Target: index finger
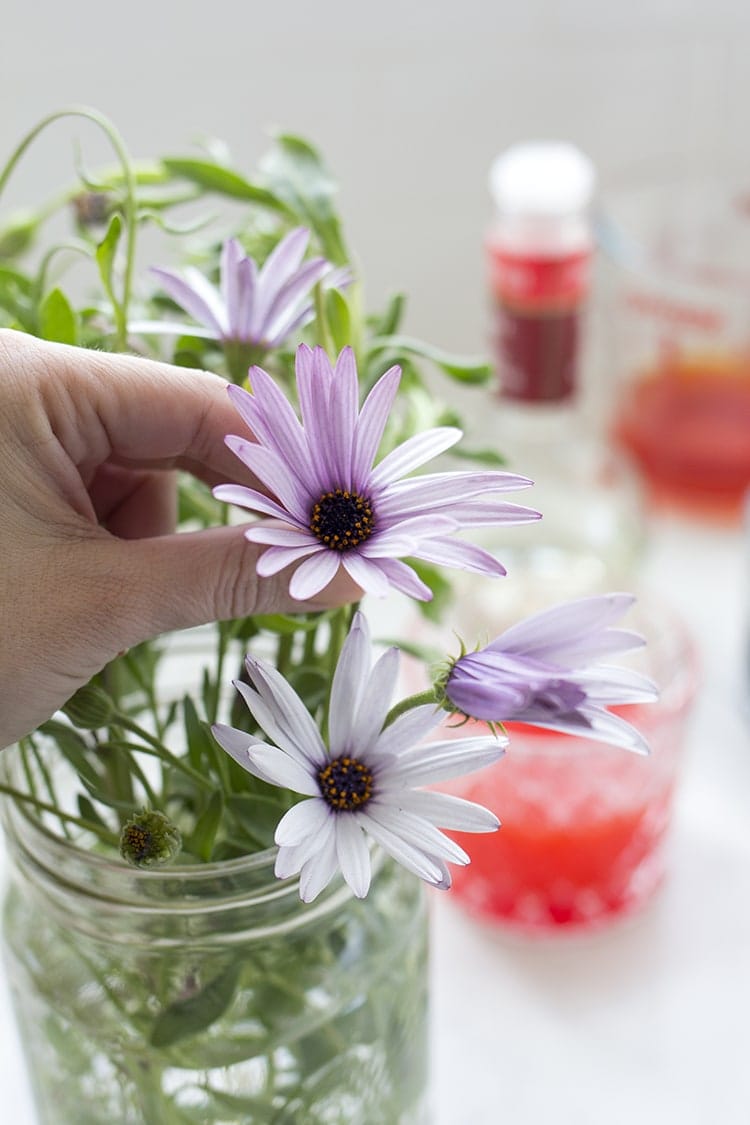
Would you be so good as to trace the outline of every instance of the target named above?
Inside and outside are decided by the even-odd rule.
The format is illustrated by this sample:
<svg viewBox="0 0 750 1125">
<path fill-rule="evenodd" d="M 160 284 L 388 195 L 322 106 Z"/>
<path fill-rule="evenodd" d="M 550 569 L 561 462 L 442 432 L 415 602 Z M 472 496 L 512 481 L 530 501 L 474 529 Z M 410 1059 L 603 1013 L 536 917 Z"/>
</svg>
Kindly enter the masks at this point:
<svg viewBox="0 0 750 1125">
<path fill-rule="evenodd" d="M 2 331 L 0 341 L 10 351 L 15 368 L 23 368 L 23 379 L 32 381 L 54 434 L 82 472 L 110 460 L 134 467 L 185 468 L 210 481 L 247 479 L 247 472 L 224 443 L 225 434 L 247 430 L 228 399 L 226 380 L 207 371 L 176 367 L 141 357 L 95 351 L 42 341 L 22 333 Z"/>
</svg>

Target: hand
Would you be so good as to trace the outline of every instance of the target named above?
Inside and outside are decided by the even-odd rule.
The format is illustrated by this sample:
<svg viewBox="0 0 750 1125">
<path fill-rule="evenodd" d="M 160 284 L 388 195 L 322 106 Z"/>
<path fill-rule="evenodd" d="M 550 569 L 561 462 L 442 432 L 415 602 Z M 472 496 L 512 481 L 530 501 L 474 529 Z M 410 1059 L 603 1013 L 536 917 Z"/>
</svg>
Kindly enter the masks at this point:
<svg viewBox="0 0 750 1125">
<path fill-rule="evenodd" d="M 42 723 L 96 672 L 121 651 L 161 632 L 250 614 L 320 609 L 354 600 L 359 592 L 342 573 L 313 603 L 294 602 L 287 594 L 288 576 L 259 579 L 254 571 L 259 548 L 247 543 L 240 527 L 221 527 L 193 533 L 174 534 L 177 501 L 175 468 L 185 469 L 209 484 L 240 479 L 241 464 L 223 443 L 224 434 L 238 430 L 238 420 L 220 376 L 135 358 L 50 344 L 18 332 L 0 331 L 0 749 Z"/>
</svg>

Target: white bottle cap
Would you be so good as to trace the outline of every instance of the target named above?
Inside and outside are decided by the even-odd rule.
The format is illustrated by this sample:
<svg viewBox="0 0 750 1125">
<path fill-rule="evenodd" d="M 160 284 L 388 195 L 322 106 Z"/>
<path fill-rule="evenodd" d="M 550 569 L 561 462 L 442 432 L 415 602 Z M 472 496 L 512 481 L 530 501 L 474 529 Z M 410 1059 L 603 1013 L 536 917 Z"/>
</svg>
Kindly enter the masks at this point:
<svg viewBox="0 0 750 1125">
<path fill-rule="evenodd" d="M 535 141 L 516 144 L 498 156 L 491 166 L 489 177 L 490 190 L 499 212 L 509 215 L 526 215 L 548 218 L 568 216 L 585 211 L 591 201 L 597 176 L 592 161 L 572 144 L 556 141 Z"/>
</svg>

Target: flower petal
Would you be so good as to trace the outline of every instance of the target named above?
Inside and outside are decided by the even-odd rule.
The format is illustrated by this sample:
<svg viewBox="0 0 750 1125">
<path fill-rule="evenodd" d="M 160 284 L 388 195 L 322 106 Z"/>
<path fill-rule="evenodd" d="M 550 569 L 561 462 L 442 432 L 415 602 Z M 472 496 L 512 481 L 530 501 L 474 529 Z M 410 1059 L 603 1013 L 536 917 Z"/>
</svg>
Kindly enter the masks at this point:
<svg viewBox="0 0 750 1125">
<path fill-rule="evenodd" d="M 224 724 L 216 723 L 211 728 L 214 737 L 221 747 L 241 766 L 250 772 L 249 757 L 249 750 L 262 741 L 245 732 Z"/>
<path fill-rule="evenodd" d="M 505 567 L 488 551 L 476 545 L 459 540 L 438 537 L 431 539 L 421 540 L 413 553 L 415 557 L 442 566 L 447 566 L 475 573 L 499 577 L 503 576 L 507 573 Z"/>
<path fill-rule="evenodd" d="M 407 842 L 396 832 L 386 827 L 367 813 L 360 813 L 359 818 L 365 830 L 388 854 L 408 870 L 429 883 L 438 885 L 444 880 L 444 867 L 441 863 L 412 844 Z"/>
<path fill-rule="evenodd" d="M 426 785 L 475 771 L 498 760 L 503 754 L 508 738 L 495 738 L 489 735 L 485 737 L 471 737 L 427 744 L 400 756 L 395 766 L 389 770 L 388 785 Z"/>
<path fill-rule="evenodd" d="M 204 283 L 213 291 L 207 295 L 204 286 L 195 287 L 194 283 L 169 270 L 152 267 L 151 272 L 158 276 L 164 289 L 174 302 L 181 306 L 186 312 L 200 323 L 211 329 L 217 339 L 223 338 L 226 325 L 225 318 L 218 293 L 208 282 Z"/>
<path fill-rule="evenodd" d="M 215 486 L 212 491 L 215 498 L 223 501 L 241 506 L 250 510 L 288 523 L 292 522 L 292 517 L 280 504 L 259 491 L 239 485 L 229 484 Z M 301 521 L 296 521 L 299 528 Z"/>
<path fill-rule="evenodd" d="M 319 833 L 323 828 L 326 822 L 334 815 L 328 805 L 321 799 L 313 798 L 299 802 L 286 812 L 279 822 L 275 832 L 274 839 L 277 845 L 286 847 L 299 845 L 310 837 Z"/>
<path fill-rule="evenodd" d="M 367 895 L 371 880 L 371 867 L 370 852 L 357 815 L 344 813 L 335 817 L 335 836 L 337 860 L 344 878 L 356 897 L 363 898 Z"/>
<path fill-rule="evenodd" d="M 352 460 L 352 487 L 359 491 L 364 488 L 381 442 L 387 421 L 392 409 L 401 379 L 401 369 L 397 365 L 387 370 L 377 381 L 366 398 L 361 410 L 356 427 Z"/>
<path fill-rule="evenodd" d="M 318 543 L 312 543 L 307 546 L 290 548 L 276 547 L 270 547 L 261 554 L 256 563 L 256 573 L 261 577 L 270 577 L 321 550 Z M 248 531 L 245 537 L 250 541 L 255 541 Z"/>
<path fill-rule="evenodd" d="M 329 712 L 329 744 L 332 757 L 338 757 L 351 748 L 355 718 L 370 669 L 371 652 L 369 627 L 363 614 L 358 612 L 354 617 L 351 627 L 343 646 L 332 681 Z"/>
<path fill-rule="evenodd" d="M 298 227 L 289 232 L 273 249 L 259 271 L 256 288 L 257 293 L 252 321 L 252 331 L 255 338 L 260 339 L 269 310 L 279 290 L 299 267 L 305 253 L 309 241 L 310 233 L 306 227 Z"/>
<path fill-rule="evenodd" d="M 351 750 L 355 757 L 362 756 L 364 760 L 369 761 L 369 755 L 376 750 L 379 735 L 389 710 L 395 687 L 399 668 L 399 650 L 392 646 L 376 661 L 360 699 L 353 722 L 353 742 Z"/>
<path fill-rule="evenodd" d="M 446 719 L 446 713 L 437 704 L 429 703 L 411 709 L 398 717 L 380 733 L 376 748 L 379 753 L 387 753 L 397 757 L 403 752 L 412 748 Z"/>
<path fill-rule="evenodd" d="M 338 871 L 336 844 L 336 833 L 332 832 L 317 852 L 302 867 L 300 874 L 300 898 L 307 903 L 312 902 L 330 882 Z"/>
<path fill-rule="evenodd" d="M 501 825 L 494 813 L 480 805 L 452 795 L 424 790 L 403 790 L 398 799 L 400 807 L 425 819 L 437 827 L 457 831 L 485 833 L 496 830 Z"/>
<path fill-rule="evenodd" d="M 249 772 L 269 783 L 308 796 L 319 796 L 320 791 L 317 781 L 308 770 L 283 751 L 277 748 L 261 744 L 249 750 Z"/>
<path fill-rule="evenodd" d="M 553 658 L 559 663 L 559 653 L 564 653 L 573 641 L 588 633 L 601 629 L 620 617 L 636 601 L 632 595 L 618 593 L 577 599 L 537 612 L 507 629 L 490 647 L 500 646 L 506 652 L 519 652 L 529 656 L 537 656 L 541 659 Z"/>
<path fill-rule="evenodd" d="M 434 595 L 430 589 L 409 565 L 400 560 L 383 558 L 378 560 L 378 568 L 385 576 L 392 587 L 409 597 L 424 601 L 430 601 Z"/>
<path fill-rule="evenodd" d="M 289 586 L 289 593 L 295 600 L 306 601 L 321 592 L 335 576 L 339 568 L 339 556 L 337 552 L 321 550 L 302 563 L 293 574 Z"/>
<path fill-rule="evenodd" d="M 225 438 L 225 443 L 232 451 L 253 473 L 293 518 L 303 524 L 309 518 L 309 500 L 296 477 L 290 472 L 285 463 L 276 451 L 238 436 L 229 434 Z"/>
<path fill-rule="evenodd" d="M 372 561 L 364 557 L 356 549 L 342 554 L 341 561 L 344 568 L 357 585 L 361 587 L 366 593 L 376 597 L 384 597 L 389 593 L 390 584 L 382 564 L 383 560 Z"/>
<path fill-rule="evenodd" d="M 283 749 L 311 765 L 316 772 L 327 760 L 327 752 L 316 723 L 293 688 L 274 666 L 265 661 L 255 660 L 248 656 L 245 663 L 248 675 L 253 685 L 252 689 L 241 681 L 235 682 L 259 724 L 268 736 L 278 741 L 277 736 L 284 740 L 278 743 Z M 266 727 L 270 719 L 264 714 L 262 720 L 258 708 L 258 697 L 270 714 L 273 732 Z M 247 693 L 254 689 L 257 697 L 250 699 Z"/>
<path fill-rule="evenodd" d="M 368 827 L 374 820 L 381 826 L 400 836 L 406 844 L 411 844 L 433 858 L 438 858 L 447 862 L 464 865 L 469 863 L 469 856 L 457 843 L 446 836 L 437 828 L 424 818 L 409 811 L 400 802 L 397 796 L 393 794 L 391 802 L 381 804 L 375 799 L 367 805 Z"/>
<path fill-rule="evenodd" d="M 250 394 L 242 388 L 232 385 L 228 386 L 228 393 L 233 404 L 250 428 L 257 441 L 274 450 L 284 461 L 288 470 L 296 475 L 302 482 L 314 487 L 314 483 L 309 477 L 308 463 L 309 459 L 307 443 L 303 429 L 294 411 L 286 398 L 267 373 L 261 367 L 252 367 L 250 373 L 254 393 Z"/>
<path fill-rule="evenodd" d="M 463 431 L 453 427 L 438 427 L 415 435 L 398 446 L 383 459 L 373 471 L 370 479 L 373 487 L 381 487 L 401 477 L 442 453 L 460 440 Z"/>
</svg>

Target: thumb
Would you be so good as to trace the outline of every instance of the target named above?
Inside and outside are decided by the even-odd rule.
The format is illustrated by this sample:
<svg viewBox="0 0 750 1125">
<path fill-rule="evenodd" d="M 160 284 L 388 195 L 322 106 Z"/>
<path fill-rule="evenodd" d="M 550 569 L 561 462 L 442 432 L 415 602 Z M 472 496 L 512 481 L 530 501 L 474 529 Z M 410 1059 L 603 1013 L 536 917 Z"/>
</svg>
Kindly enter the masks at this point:
<svg viewBox="0 0 750 1125">
<path fill-rule="evenodd" d="M 312 600 L 303 602 L 294 599 L 287 593 L 292 569 L 270 577 L 259 577 L 256 572 L 256 563 L 264 548 L 247 542 L 241 526 L 230 526 L 189 533 L 179 533 L 140 540 L 112 540 L 108 545 L 113 559 L 106 569 L 122 582 L 124 593 L 119 616 L 122 635 L 117 641 L 118 650 L 163 632 L 255 614 L 294 613 L 326 609 L 357 600 L 363 594 L 342 568 L 329 586 Z"/>
</svg>

